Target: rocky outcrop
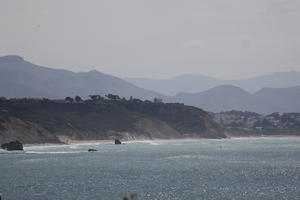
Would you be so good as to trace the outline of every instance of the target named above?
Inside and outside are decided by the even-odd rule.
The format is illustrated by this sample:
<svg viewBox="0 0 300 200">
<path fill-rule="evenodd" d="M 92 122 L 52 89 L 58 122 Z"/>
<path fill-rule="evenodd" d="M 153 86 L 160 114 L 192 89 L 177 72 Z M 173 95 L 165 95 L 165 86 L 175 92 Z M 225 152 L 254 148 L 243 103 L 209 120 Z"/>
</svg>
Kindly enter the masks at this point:
<svg viewBox="0 0 300 200">
<path fill-rule="evenodd" d="M 119 139 L 115 139 L 115 144 L 122 144 L 122 143 Z"/>
<path fill-rule="evenodd" d="M 20 142 L 16 140 L 17 141 L 10 141 L 12 142 L 2 144 L 1 147 L 3 149 L 5 149 L 9 151 L 19 150 L 23 150 L 23 144 Z"/>
</svg>

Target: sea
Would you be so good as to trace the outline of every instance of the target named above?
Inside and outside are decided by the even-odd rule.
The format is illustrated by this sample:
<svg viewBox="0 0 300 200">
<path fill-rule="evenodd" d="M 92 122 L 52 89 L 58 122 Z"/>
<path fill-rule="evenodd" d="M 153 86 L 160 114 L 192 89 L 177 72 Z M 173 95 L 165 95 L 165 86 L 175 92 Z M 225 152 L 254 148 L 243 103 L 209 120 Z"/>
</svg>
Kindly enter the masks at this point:
<svg viewBox="0 0 300 200">
<path fill-rule="evenodd" d="M 2 200 L 112 200 L 121 200 L 130 193 L 136 194 L 139 200 L 233 200 L 300 200 L 300 137 L 268 137 L 266 138 L 244 138 L 211 140 L 207 139 L 197 140 L 183 140 L 130 142 L 120 145 L 107 143 L 25 147 L 24 152 L 12 152 L 0 151 L 0 191 Z M 91 148 L 95 148 L 97 152 L 87 152 Z"/>
</svg>

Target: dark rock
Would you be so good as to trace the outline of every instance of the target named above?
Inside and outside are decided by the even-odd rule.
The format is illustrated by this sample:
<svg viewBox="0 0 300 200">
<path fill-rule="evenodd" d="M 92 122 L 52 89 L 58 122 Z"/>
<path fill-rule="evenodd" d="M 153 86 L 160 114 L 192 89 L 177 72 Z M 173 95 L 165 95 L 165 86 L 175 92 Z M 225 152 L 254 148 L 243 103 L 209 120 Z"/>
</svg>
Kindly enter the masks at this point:
<svg viewBox="0 0 300 200">
<path fill-rule="evenodd" d="M 16 140 L 17 141 L 14 141 L 7 143 L 2 144 L 1 147 L 3 149 L 5 149 L 9 151 L 18 150 L 23 150 L 23 144 L 20 142 Z"/>
<path fill-rule="evenodd" d="M 116 139 L 115 140 L 115 144 L 122 144 L 120 140 Z"/>
<path fill-rule="evenodd" d="M 137 194 L 133 193 L 131 193 L 127 196 L 122 198 L 124 199 L 122 200 L 137 200 L 137 196 L 138 198 Z"/>
<path fill-rule="evenodd" d="M 94 152 L 98 150 L 95 149 L 88 149 L 88 152 Z"/>
</svg>

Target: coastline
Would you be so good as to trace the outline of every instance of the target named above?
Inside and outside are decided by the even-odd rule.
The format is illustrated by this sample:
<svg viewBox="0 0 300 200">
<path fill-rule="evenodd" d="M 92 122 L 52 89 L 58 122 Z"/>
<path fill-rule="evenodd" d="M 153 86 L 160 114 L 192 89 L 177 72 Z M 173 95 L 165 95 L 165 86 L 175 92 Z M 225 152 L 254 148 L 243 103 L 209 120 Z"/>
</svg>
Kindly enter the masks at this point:
<svg viewBox="0 0 300 200">
<path fill-rule="evenodd" d="M 123 144 L 138 143 L 143 143 L 164 142 L 190 142 L 195 141 L 216 140 L 228 140 L 249 139 L 257 139 L 262 138 L 260 139 L 273 138 L 299 138 L 300 136 L 286 135 L 263 135 L 261 136 L 256 136 L 238 137 L 234 137 L 230 136 L 227 138 L 222 138 L 218 139 L 214 138 L 213 139 L 209 138 L 190 138 L 170 139 L 156 139 L 134 140 L 130 140 L 122 141 Z M 81 145 L 105 144 L 114 144 L 114 140 L 69 140 L 68 143 L 60 143 L 62 144 L 56 143 L 46 143 L 28 144 L 24 144 L 25 149 L 26 148 L 31 147 L 53 147 L 57 146 L 58 147 L 62 146 Z"/>
<path fill-rule="evenodd" d="M 56 146 L 62 146 L 79 145 L 97 144 L 113 144 L 114 142 L 114 140 L 71 140 L 66 143 L 45 143 L 27 144 L 23 144 L 24 147 L 43 147 L 47 146 L 51 147 Z"/>
</svg>

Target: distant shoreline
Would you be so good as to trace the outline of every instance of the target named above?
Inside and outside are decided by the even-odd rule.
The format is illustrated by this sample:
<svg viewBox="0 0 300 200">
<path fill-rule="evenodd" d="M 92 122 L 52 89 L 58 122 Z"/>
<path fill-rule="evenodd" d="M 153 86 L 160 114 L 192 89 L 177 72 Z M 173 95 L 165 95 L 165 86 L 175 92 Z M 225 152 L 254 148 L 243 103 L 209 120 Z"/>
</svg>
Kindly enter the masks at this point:
<svg viewBox="0 0 300 200">
<path fill-rule="evenodd" d="M 151 139 L 139 140 L 129 140 L 123 141 L 121 142 L 125 144 L 132 143 L 142 143 L 161 142 L 181 142 L 179 141 L 186 142 L 196 141 L 213 140 L 222 140 L 243 139 L 257 139 L 262 138 L 260 139 L 271 138 L 299 138 L 300 136 L 286 135 L 273 135 L 271 136 L 265 135 L 261 136 L 257 136 L 237 137 L 232 137 L 216 139 L 217 138 L 193 138 L 173 139 L 157 139 L 149 140 Z M 84 145 L 105 144 L 114 144 L 114 140 L 72 140 L 67 143 L 63 143 L 59 144 L 55 143 L 46 143 L 28 144 L 24 144 L 24 147 L 48 147 L 46 146 L 53 147 L 57 146 L 59 147 L 63 146 L 80 145 Z"/>
</svg>

